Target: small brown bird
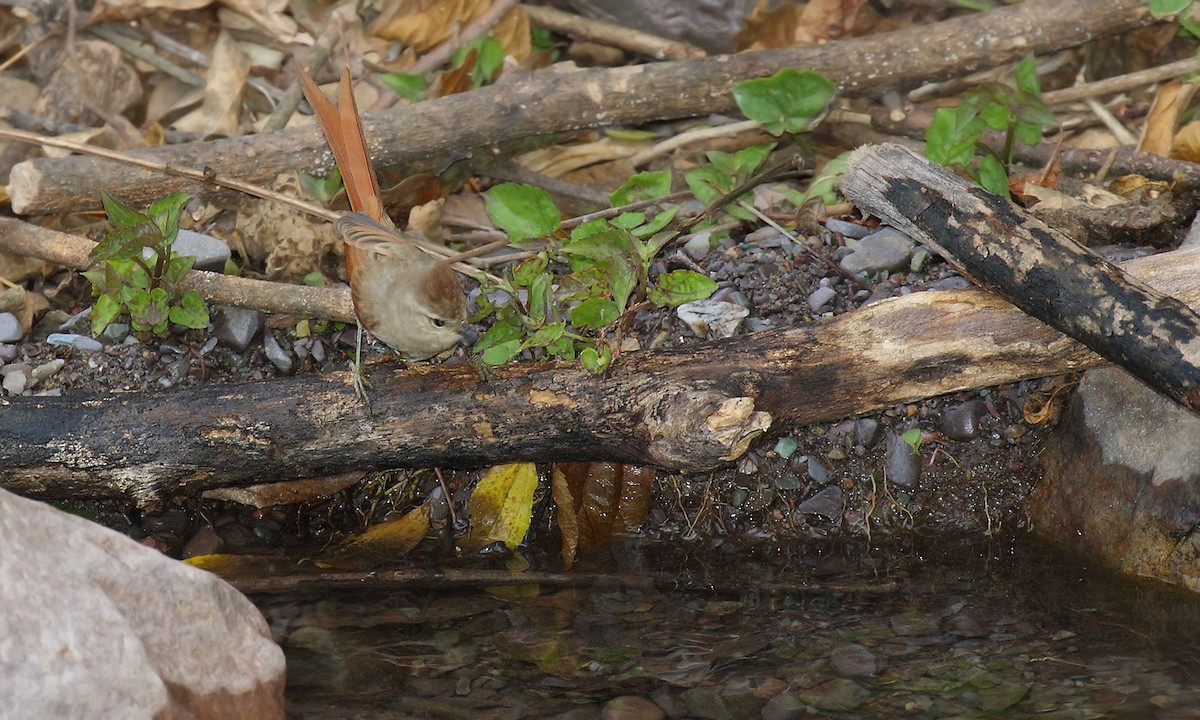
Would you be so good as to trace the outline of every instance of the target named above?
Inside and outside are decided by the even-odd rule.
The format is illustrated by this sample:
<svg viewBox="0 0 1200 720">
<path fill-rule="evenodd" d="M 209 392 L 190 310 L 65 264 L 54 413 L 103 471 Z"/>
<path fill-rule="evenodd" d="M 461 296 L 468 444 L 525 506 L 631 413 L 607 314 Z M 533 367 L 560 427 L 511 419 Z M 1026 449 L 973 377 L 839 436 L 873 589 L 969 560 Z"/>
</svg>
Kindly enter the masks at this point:
<svg viewBox="0 0 1200 720">
<path fill-rule="evenodd" d="M 352 211 L 337 220 L 334 226 L 345 241 L 345 261 L 359 330 L 354 372 L 355 391 L 366 398 L 360 364 L 361 336 L 363 327 L 398 353 L 412 359 L 426 359 L 456 345 L 466 316 L 466 300 L 449 264 L 426 253 L 394 227 L 384 211 L 378 181 L 370 161 L 348 69 L 343 71 L 339 88 L 338 104 L 335 108 L 301 67 L 300 78 L 304 93 L 315 112 L 341 172 Z"/>
</svg>

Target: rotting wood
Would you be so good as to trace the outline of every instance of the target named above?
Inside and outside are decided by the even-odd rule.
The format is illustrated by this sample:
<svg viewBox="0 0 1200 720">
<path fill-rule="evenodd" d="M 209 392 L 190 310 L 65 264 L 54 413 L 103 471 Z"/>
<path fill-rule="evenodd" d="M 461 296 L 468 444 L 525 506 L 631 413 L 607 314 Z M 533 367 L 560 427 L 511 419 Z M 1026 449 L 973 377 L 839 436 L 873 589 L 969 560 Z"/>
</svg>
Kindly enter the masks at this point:
<svg viewBox="0 0 1200 720">
<path fill-rule="evenodd" d="M 16 493 L 41 498 L 122 497 L 147 504 L 165 496 L 196 495 L 209 488 L 334 474 L 351 469 L 445 466 L 472 467 L 516 460 L 616 460 L 692 472 L 718 467 L 769 419 L 772 434 L 817 421 L 831 421 L 929 396 L 1100 366 L 1101 357 L 982 289 L 919 293 L 887 300 L 810 326 L 759 333 L 696 346 L 625 354 L 607 376 L 595 377 L 573 364 L 523 364 L 497 368 L 486 382 L 469 366 L 376 364 L 366 369 L 372 385 L 372 414 L 355 398 L 348 372 L 297 376 L 258 383 L 204 386 L 161 392 L 0 399 L 0 483 Z M 1194 306 L 1200 306 L 1200 249 L 1140 258 L 1123 266 L 1147 283 Z M 719 415 L 722 405 L 737 412 Z"/>
<path fill-rule="evenodd" d="M 1093 351 L 1130 372 L 1155 390 L 1194 412 L 1200 411 L 1200 315 L 1179 300 L 1159 292 L 1021 210 L 1016 205 L 967 182 L 946 169 L 897 144 L 859 147 L 849 159 L 841 190 L 850 200 L 925 244 L 981 286 L 992 290 L 1030 315 L 1087 345 Z"/>
<path fill-rule="evenodd" d="M 535 72 L 485 88 L 366 116 L 365 129 L 376 164 L 382 168 L 437 164 L 484 152 L 497 143 L 551 133 L 616 125 L 631 125 L 736 110 L 730 90 L 738 82 L 789 67 L 809 68 L 832 78 L 847 96 L 862 96 L 888 88 L 906 88 L 1017 60 L 1026 54 L 1058 50 L 1156 22 L 1140 0 L 1052 0 L 1022 4 L 918 27 L 818 46 L 747 53 L 732 56 L 609 69 Z M 168 177 L 98 158 L 71 157 L 33 160 L 14 166 L 7 191 L 18 214 L 42 214 L 99 209 L 98 179 L 129 204 L 145 204 L 174 190 L 195 193 L 215 190 L 178 177 Z M 316 127 L 135 151 L 131 154 L 178 167 L 219 169 L 222 174 L 264 186 L 287 170 L 319 173 L 330 168 L 331 159 Z"/>
</svg>

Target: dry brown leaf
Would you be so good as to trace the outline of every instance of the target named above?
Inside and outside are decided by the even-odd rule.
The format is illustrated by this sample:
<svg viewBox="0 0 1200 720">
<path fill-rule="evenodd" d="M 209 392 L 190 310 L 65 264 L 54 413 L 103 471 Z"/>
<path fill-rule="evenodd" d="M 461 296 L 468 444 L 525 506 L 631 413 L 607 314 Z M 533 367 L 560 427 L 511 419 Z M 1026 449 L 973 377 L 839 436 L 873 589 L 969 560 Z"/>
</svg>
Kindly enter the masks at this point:
<svg viewBox="0 0 1200 720">
<path fill-rule="evenodd" d="M 45 276 L 50 272 L 53 266 L 42 260 L 22 255 L 18 255 L 0 252 L 0 277 L 10 282 L 18 283 L 29 278 Z"/>
<path fill-rule="evenodd" d="M 259 508 L 298 503 L 327 498 L 359 481 L 366 474 L 360 470 L 330 476 L 261 484 L 242 487 L 222 488 L 205 491 L 201 497 L 207 499 L 223 500 Z"/>
<path fill-rule="evenodd" d="M 532 54 L 531 29 L 527 13 L 521 5 L 517 5 L 504 16 L 491 30 L 491 37 L 502 45 L 506 55 L 511 57 L 523 64 Z"/>
<path fill-rule="evenodd" d="M 311 46 L 313 38 L 299 31 L 298 24 L 287 11 L 290 0 L 219 0 L 222 7 L 218 14 L 222 27 L 232 30 L 249 30 L 264 31 L 280 43 L 298 43 Z"/>
<path fill-rule="evenodd" d="M 1162 157 L 1166 157 L 1170 154 L 1175 133 L 1181 113 L 1186 109 L 1196 90 L 1196 83 L 1190 82 L 1185 84 L 1176 80 L 1165 84 L 1161 87 L 1148 114 L 1142 135 L 1137 150 Z"/>
<path fill-rule="evenodd" d="M 578 550 L 579 531 L 578 522 L 575 510 L 577 504 L 576 499 L 572 494 L 570 485 L 560 465 L 555 465 L 551 474 L 551 493 L 557 509 L 556 516 L 562 539 L 561 554 L 565 569 L 569 570 L 572 566 Z"/>
<path fill-rule="evenodd" d="M 235 231 L 241 238 L 241 250 L 247 259 L 256 262 L 264 259 L 267 276 L 273 279 L 298 280 L 314 270 L 320 269 L 323 259 L 340 248 L 340 241 L 330 223 L 310 221 L 301 213 L 275 202 L 263 201 L 248 201 L 238 209 Z M 279 177 L 273 185 L 274 190 L 294 196 L 301 196 L 299 181 L 294 172 Z"/>
<path fill-rule="evenodd" d="M 85 24 L 89 26 L 114 22 L 126 22 L 147 16 L 161 10 L 172 12 L 195 10 L 209 5 L 213 0 L 97 0 Z"/>
<path fill-rule="evenodd" d="M 204 137 L 216 136 L 231 137 L 237 135 L 240 127 L 242 100 L 250 68 L 249 59 L 229 33 L 221 31 L 213 48 L 211 65 L 207 76 L 202 106 L 173 124 L 178 131 L 201 133 Z"/>
<path fill-rule="evenodd" d="M 567 146 L 559 145 L 538 149 L 520 156 L 516 159 L 519 164 L 528 169 L 552 177 L 560 177 L 570 172 L 592 165 L 609 161 L 628 158 L 644 147 L 644 143 L 619 140 L 609 137 L 605 137 L 595 141 Z"/>
<path fill-rule="evenodd" d="M 573 512 L 577 548 L 582 549 L 594 548 L 610 542 L 615 534 L 633 532 L 641 526 L 648 505 L 654 471 L 641 467 L 608 462 L 590 463 L 560 463 L 555 466 L 565 490 L 561 495 L 574 502 Z"/>
<path fill-rule="evenodd" d="M 735 45 L 740 50 L 756 50 L 815 44 L 850 35 L 855 28 L 858 14 L 867 0 L 812 0 L 802 6 L 792 2 L 786 2 L 773 9 L 767 9 L 766 3 L 760 2 L 735 38 Z"/>
<path fill-rule="evenodd" d="M 414 48 L 419 52 L 426 52 L 450 38 L 457 31 L 484 13 L 490 6 L 492 0 L 394 0 L 385 4 L 384 12 L 367 27 L 368 34 L 403 43 Z"/>
<path fill-rule="evenodd" d="M 1193 120 L 1179 130 L 1173 140 L 1170 151 L 1170 158 L 1196 163 L 1200 161 L 1200 121 Z"/>
</svg>

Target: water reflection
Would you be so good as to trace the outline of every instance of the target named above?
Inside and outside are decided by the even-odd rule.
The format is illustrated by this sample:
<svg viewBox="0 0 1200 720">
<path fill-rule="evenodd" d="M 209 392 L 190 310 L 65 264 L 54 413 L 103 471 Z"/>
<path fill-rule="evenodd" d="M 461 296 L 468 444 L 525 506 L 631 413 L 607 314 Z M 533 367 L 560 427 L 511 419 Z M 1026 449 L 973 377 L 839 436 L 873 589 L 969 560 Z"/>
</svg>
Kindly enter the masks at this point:
<svg viewBox="0 0 1200 720">
<path fill-rule="evenodd" d="M 1154 583 L 1124 580 L 1020 537 L 985 542 L 940 539 L 887 548 L 832 544 L 765 548 L 631 543 L 562 573 L 533 570 L 513 577 L 503 558 L 486 558 L 437 572 L 381 574 L 347 587 L 325 582 L 319 594 L 254 594 L 288 653 L 290 714 L 295 717 L 598 718 L 607 703 L 607 717 L 781 718 L 828 715 L 919 718 L 968 717 L 1194 717 L 1200 714 L 1200 601 L 1186 593 Z"/>
</svg>

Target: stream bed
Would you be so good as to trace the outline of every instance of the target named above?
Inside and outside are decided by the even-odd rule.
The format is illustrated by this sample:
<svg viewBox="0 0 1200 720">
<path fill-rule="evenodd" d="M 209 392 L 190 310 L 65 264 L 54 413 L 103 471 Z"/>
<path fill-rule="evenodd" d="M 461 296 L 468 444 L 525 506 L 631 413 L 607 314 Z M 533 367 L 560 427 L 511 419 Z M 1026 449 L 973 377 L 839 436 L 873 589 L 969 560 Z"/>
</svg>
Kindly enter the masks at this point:
<svg viewBox="0 0 1200 720">
<path fill-rule="evenodd" d="M 1170 586 L 1126 579 L 1044 547 L 1024 533 L 1000 537 L 956 539 L 941 536 L 889 546 L 818 541 L 775 547 L 631 540 L 564 573 L 537 570 L 555 566 L 550 558 L 488 557 L 397 576 L 370 575 L 357 584 L 335 583 L 302 592 L 252 594 L 288 655 L 289 716 L 299 718 L 554 718 L 564 720 L 611 718 L 791 718 L 831 716 L 889 718 L 1200 718 L 1200 599 Z"/>
</svg>

